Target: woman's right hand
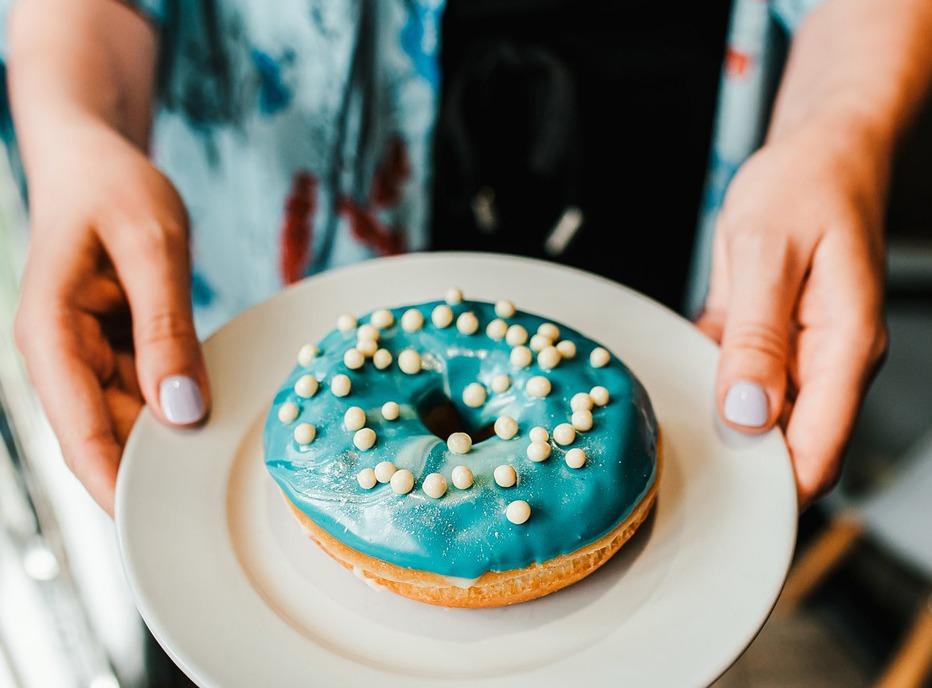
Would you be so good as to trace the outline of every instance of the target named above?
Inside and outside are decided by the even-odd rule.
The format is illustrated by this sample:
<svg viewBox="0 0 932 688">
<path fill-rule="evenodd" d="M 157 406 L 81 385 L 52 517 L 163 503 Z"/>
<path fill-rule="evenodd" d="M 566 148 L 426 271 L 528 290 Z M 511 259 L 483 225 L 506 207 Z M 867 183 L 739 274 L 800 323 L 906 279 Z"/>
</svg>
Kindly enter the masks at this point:
<svg viewBox="0 0 932 688">
<path fill-rule="evenodd" d="M 176 190 L 135 145 L 101 122 L 76 119 L 64 137 L 67 142 L 47 164 L 33 164 L 29 177 L 31 236 L 19 308 L 15 323 L 15 337 L 68 465 L 100 506 L 112 515 L 116 475 L 125 439 L 144 402 L 164 422 L 187 427 L 202 420 L 209 404 L 206 374 L 192 319 L 186 211 Z"/>
</svg>

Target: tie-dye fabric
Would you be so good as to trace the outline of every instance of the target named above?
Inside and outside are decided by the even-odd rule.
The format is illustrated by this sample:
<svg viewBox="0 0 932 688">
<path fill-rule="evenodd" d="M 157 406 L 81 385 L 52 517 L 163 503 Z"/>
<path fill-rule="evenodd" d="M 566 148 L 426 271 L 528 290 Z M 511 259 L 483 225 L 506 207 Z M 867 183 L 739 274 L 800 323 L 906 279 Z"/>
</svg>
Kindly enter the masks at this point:
<svg viewBox="0 0 932 688">
<path fill-rule="evenodd" d="M 153 157 L 178 187 L 189 209 L 192 224 L 193 296 L 200 331 L 208 332 L 244 308 L 278 291 L 282 286 L 326 268 L 376 256 L 425 247 L 429 182 L 429 150 L 437 103 L 437 54 L 441 0 L 278 0 L 272 4 L 256 0 L 139 0 L 139 8 L 157 25 L 161 39 L 158 110 L 153 135 Z"/>
<path fill-rule="evenodd" d="M 438 57 L 443 0 L 210 0 L 128 0 L 157 28 L 160 38 L 159 96 L 152 143 L 154 159 L 173 181 L 187 204 L 192 225 L 193 297 L 199 330 L 205 335 L 237 313 L 306 275 L 370 257 L 426 248 L 429 213 L 431 139 L 438 105 Z M 735 171 L 762 141 L 777 70 L 775 45 L 779 23 L 790 30 L 818 0 L 735 0 L 704 204 L 701 214 L 689 306 L 696 308 L 705 292 L 712 230 L 726 188 Z M 4 24 L 10 0 L 0 0 L 0 20 Z"/>
<path fill-rule="evenodd" d="M 708 287 L 712 241 L 716 220 L 728 186 L 738 169 L 763 142 L 770 113 L 767 108 L 772 99 L 781 73 L 779 31 L 792 32 L 808 12 L 823 0 L 735 0 L 733 9 L 719 96 L 717 114 L 704 195 L 699 221 L 689 289 L 685 311 L 694 316 L 701 310 Z"/>
</svg>

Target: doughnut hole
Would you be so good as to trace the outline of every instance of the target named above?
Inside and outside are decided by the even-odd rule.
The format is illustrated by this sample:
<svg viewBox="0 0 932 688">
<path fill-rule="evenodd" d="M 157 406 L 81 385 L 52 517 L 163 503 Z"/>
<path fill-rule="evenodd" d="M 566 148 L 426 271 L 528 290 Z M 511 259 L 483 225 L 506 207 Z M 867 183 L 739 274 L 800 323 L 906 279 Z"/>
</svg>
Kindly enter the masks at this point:
<svg viewBox="0 0 932 688">
<path fill-rule="evenodd" d="M 467 419 L 462 416 L 454 402 L 440 390 L 433 390 L 415 405 L 420 420 L 429 431 L 445 442 L 451 433 L 464 432 L 470 435 L 474 445 L 494 435 L 494 418 L 480 426 L 469 423 Z"/>
</svg>

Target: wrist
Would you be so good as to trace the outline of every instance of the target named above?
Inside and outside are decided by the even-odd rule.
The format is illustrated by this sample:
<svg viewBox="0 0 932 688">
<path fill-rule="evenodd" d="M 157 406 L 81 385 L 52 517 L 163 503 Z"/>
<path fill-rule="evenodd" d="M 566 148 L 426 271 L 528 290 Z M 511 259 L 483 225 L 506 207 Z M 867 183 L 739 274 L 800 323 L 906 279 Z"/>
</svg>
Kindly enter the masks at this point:
<svg viewBox="0 0 932 688">
<path fill-rule="evenodd" d="M 859 107 L 828 103 L 817 112 L 810 113 L 795 126 L 784 126 L 776 120 L 768 134 L 767 144 L 779 142 L 784 139 L 795 138 L 804 144 L 802 148 L 831 168 L 839 175 L 857 181 L 856 186 L 883 205 L 888 186 L 896 145 L 897 133 L 889 124 L 889 120 L 864 112 Z"/>
<path fill-rule="evenodd" d="M 32 121 L 28 127 L 22 127 L 19 136 L 29 183 L 63 172 L 70 175 L 68 161 L 76 157 L 85 157 L 94 150 L 102 150 L 102 144 L 123 138 L 117 128 L 104 116 L 84 110 L 78 106 L 68 105 L 56 109 L 55 114 L 43 120 Z"/>
<path fill-rule="evenodd" d="M 869 158 L 874 162 L 889 161 L 895 151 L 898 131 L 891 125 L 891 118 L 884 117 L 856 103 L 838 102 L 826 103 L 816 110 L 791 116 L 775 114 L 767 135 L 768 143 L 791 135 L 803 128 L 817 133 L 831 149 L 847 150 Z"/>
</svg>

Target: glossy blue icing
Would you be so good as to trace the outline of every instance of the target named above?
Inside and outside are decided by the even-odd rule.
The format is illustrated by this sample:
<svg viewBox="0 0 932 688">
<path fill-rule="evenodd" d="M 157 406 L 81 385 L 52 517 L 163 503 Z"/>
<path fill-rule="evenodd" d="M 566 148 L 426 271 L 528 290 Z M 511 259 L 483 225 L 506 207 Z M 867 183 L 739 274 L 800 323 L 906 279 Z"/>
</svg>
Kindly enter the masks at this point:
<svg viewBox="0 0 932 688">
<path fill-rule="evenodd" d="M 396 325 L 383 331 L 380 343 L 396 357 L 389 369 L 379 371 L 369 359 L 361 370 L 348 370 L 342 361 L 344 351 L 355 344 L 355 333 L 330 332 L 318 344 L 321 354 L 306 368 L 297 365 L 275 397 L 264 430 L 265 461 L 270 474 L 291 501 L 325 531 L 360 552 L 397 565 L 472 580 L 486 572 L 517 569 L 577 550 L 607 534 L 626 518 L 656 480 L 657 423 L 646 392 L 631 372 L 614 355 L 610 364 L 597 370 L 589 365 L 589 354 L 598 344 L 560 323 L 561 337 L 577 343 L 577 356 L 547 372 L 535 364 L 517 371 L 509 364 L 510 345 L 489 339 L 484 328 L 495 316 L 493 304 L 469 301 L 452 307 L 456 315 L 471 310 L 477 315 L 481 327 L 474 335 L 462 335 L 454 324 L 442 330 L 431 324 L 430 313 L 440 301 L 392 309 Z M 507 441 L 494 436 L 475 444 L 469 454 L 456 455 L 419 420 L 418 403 L 441 390 L 455 404 L 466 425 L 479 429 L 506 413 L 519 421 L 519 435 Z M 570 397 L 597 385 L 606 386 L 612 398 L 607 406 L 593 408 L 594 426 L 566 449 L 554 444 L 551 459 L 536 464 L 526 457 L 529 429 L 540 424 L 549 430 L 570 419 Z M 356 483 L 357 472 L 385 460 L 412 471 L 416 480 L 412 493 L 395 495 L 387 483 L 366 491 Z M 357 451 L 341 422 L 348 407 L 361 406 L 379 439 L 369 451 Z M 441 499 L 432 499 L 421 491 L 421 478 L 432 472 L 442 472 L 451 487 Z M 397 354 L 409 346 L 422 353 L 425 369 L 415 375 L 404 374 L 397 366 Z M 464 386 L 478 380 L 490 391 L 485 406 L 474 410 L 461 400 Z M 542 400 L 525 397 L 524 383 L 534 375 L 546 375 L 552 382 L 552 393 Z M 527 523 L 515 526 L 503 515 L 508 502 L 525 499 L 533 510 Z M 510 462 L 520 476 L 516 487 L 498 488 L 491 476 L 495 466 Z M 297 378 L 311 372 L 322 384 L 311 399 L 299 399 L 292 390 Z M 302 450 L 292 438 L 295 424 L 308 421 L 317 427 L 317 440 Z M 409 308 L 417 308 L 426 316 L 423 330 L 409 334 L 400 327 L 401 315 Z M 476 481 L 471 489 L 457 490 L 451 483 L 452 468 L 460 464 L 471 467 Z M 341 399 L 330 393 L 329 380 L 341 372 L 352 378 L 352 394 Z M 507 322 L 524 326 L 532 335 L 543 322 L 555 322 L 520 311 Z M 570 469 L 562 459 L 566 450 L 582 446 L 589 458 L 582 469 Z M 302 409 L 296 421 L 283 425 L 276 416 L 279 406 L 290 400 Z M 392 423 L 381 418 L 380 407 L 388 400 L 401 404 L 401 417 Z M 491 379 L 502 372 L 511 375 L 512 387 L 501 395 L 491 392 Z"/>
</svg>

